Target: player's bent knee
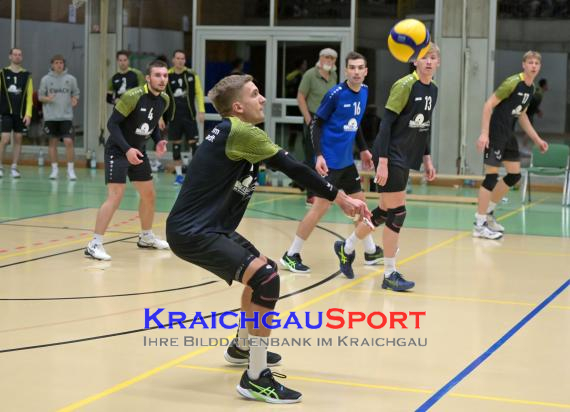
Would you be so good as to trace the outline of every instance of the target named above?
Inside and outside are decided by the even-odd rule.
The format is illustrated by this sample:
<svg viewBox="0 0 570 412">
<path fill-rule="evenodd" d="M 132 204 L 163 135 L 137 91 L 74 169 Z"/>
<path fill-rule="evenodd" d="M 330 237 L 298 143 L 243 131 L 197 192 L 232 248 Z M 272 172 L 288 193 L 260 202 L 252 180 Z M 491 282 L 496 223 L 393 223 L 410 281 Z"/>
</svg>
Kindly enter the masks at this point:
<svg viewBox="0 0 570 412">
<path fill-rule="evenodd" d="M 506 185 L 510 187 L 513 187 L 521 178 L 521 174 L 519 173 L 511 174 L 513 173 L 509 173 L 503 177 L 503 180 Z"/>
<path fill-rule="evenodd" d="M 493 173 L 495 174 L 486 174 L 484 179 L 482 183 L 482 187 L 483 187 L 489 191 L 493 191 L 493 190 L 497 183 L 498 177 L 498 173 Z"/>
<path fill-rule="evenodd" d="M 173 160 L 181 160 L 181 145 L 176 143 L 172 146 Z"/>
<path fill-rule="evenodd" d="M 406 207 L 403 205 L 396 208 L 390 209 L 387 210 L 386 226 L 394 232 L 399 233 L 404 224 L 407 212 L 406 211 Z"/>
<path fill-rule="evenodd" d="M 376 207 L 372 212 L 372 223 L 377 227 L 385 223 L 388 215 L 387 211 L 380 208 L 381 207 Z"/>
<path fill-rule="evenodd" d="M 253 289 L 252 302 L 260 306 L 270 309 L 274 309 L 279 298 L 280 288 L 280 278 L 276 269 L 270 264 L 266 264 L 257 270 L 252 276 L 247 285 Z"/>
</svg>

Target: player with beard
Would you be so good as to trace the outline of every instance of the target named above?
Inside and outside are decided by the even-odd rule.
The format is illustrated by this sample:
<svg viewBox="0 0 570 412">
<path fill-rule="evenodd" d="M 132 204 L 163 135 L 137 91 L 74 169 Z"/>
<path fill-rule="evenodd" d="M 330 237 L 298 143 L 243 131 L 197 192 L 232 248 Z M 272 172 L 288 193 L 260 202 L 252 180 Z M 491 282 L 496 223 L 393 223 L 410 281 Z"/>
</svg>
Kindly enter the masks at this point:
<svg viewBox="0 0 570 412">
<path fill-rule="evenodd" d="M 167 141 L 162 138 L 158 126 L 159 120 L 169 106 L 169 97 L 164 91 L 167 85 L 168 75 L 166 63 L 156 60 L 148 65 L 145 85 L 129 90 L 119 99 L 107 124 L 110 136 L 105 145 L 105 182 L 108 188 L 108 197 L 98 211 L 94 234 L 85 251 L 85 256 L 100 260 L 111 260 L 111 256 L 107 254 L 103 246 L 103 236 L 115 212 L 119 207 L 125 191 L 127 175 L 140 195 L 139 214 L 142 229 L 137 244 L 141 248 L 168 249 L 168 243 L 155 236 L 152 229 L 155 207 L 155 192 L 152 180 L 150 163 L 145 148 L 147 139 L 152 138 L 156 144 L 157 155 L 162 156 L 166 151 Z"/>
</svg>

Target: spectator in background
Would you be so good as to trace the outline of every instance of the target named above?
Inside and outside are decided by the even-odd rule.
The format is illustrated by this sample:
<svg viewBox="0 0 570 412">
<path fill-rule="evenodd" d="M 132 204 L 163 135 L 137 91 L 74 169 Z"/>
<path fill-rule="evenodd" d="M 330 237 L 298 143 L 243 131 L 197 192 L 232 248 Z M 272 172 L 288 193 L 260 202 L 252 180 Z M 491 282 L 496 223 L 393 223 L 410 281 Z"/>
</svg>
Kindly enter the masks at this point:
<svg viewBox="0 0 570 412">
<path fill-rule="evenodd" d="M 59 139 L 63 141 L 66 150 L 67 170 L 68 179 L 72 181 L 77 180 L 74 168 L 73 115 L 73 108 L 77 106 L 80 93 L 76 78 L 67 72 L 65 65 L 65 58 L 61 55 L 54 55 L 51 60 L 51 71 L 41 79 L 38 96 L 39 100 L 43 105 L 44 125 L 44 132 L 50 137 L 48 150 L 52 169 L 49 179 L 56 180 L 58 176 L 57 143 Z"/>
<path fill-rule="evenodd" d="M 304 118 L 303 144 L 305 155 L 305 163 L 313 169 L 315 166 L 315 155 L 311 139 L 310 130 L 310 125 L 323 97 L 338 81 L 338 77 L 336 71 L 336 60 L 338 56 L 337 52 L 331 48 L 324 48 L 319 53 L 319 59 L 315 65 L 304 73 L 300 83 L 297 95 L 297 100 L 302 114 Z M 314 201 L 314 195 L 309 191 L 307 191 L 307 203 L 311 205 Z"/>
</svg>

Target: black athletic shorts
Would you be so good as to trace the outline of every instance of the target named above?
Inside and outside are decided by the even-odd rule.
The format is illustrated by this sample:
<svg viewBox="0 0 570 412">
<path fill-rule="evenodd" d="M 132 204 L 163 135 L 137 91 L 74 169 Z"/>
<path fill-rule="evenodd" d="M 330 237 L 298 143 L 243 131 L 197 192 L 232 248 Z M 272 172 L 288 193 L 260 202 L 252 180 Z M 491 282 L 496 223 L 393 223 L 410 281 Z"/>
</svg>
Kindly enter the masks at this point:
<svg viewBox="0 0 570 412">
<path fill-rule="evenodd" d="M 211 233 L 188 236 L 181 236 L 176 234 L 172 234 L 167 231 L 167 240 L 172 251 L 175 255 L 182 259 L 205 269 L 213 273 L 224 280 L 230 285 L 234 280 L 238 281 L 242 276 L 248 266 L 255 258 L 260 256 L 260 252 L 246 239 L 236 232 L 229 234 Z"/>
<path fill-rule="evenodd" d="M 357 193 L 362 191 L 361 183 L 361 179 L 358 173 L 357 167 L 353 164 L 343 169 L 329 169 L 328 175 L 324 177 L 325 180 L 334 186 L 338 189 L 342 189 L 346 194 L 352 194 Z"/>
<path fill-rule="evenodd" d="M 389 193 L 405 191 L 407 184 L 409 176 L 409 169 L 406 169 L 399 166 L 388 164 L 388 178 L 386 183 L 384 186 L 376 185 L 378 193 Z"/>
<path fill-rule="evenodd" d="M 148 181 L 152 180 L 152 173 L 150 163 L 147 155 L 144 151 L 143 163 L 136 165 L 132 165 L 128 160 L 125 154 L 114 151 L 110 151 L 106 149 L 104 161 L 105 165 L 105 183 L 121 183 L 125 184 L 128 175 L 130 182 L 139 181 Z"/>
<path fill-rule="evenodd" d="M 185 117 L 183 118 L 176 118 L 168 124 L 168 140 L 173 141 L 178 141 L 182 140 L 186 141 L 196 139 L 197 141 L 199 135 L 198 128 L 196 121 L 189 117 Z"/>
<path fill-rule="evenodd" d="M 490 140 L 489 147 L 485 149 L 484 156 L 484 164 L 491 166 L 501 166 L 502 161 L 511 161 L 515 162 L 520 161 L 520 155 L 518 143 L 516 137 L 513 135 L 507 140 L 498 141 Z"/>
<path fill-rule="evenodd" d="M 16 133 L 26 133 L 27 129 L 24 123 L 22 118 L 18 115 L 14 114 L 7 114 L 1 116 L 1 133 L 8 133 L 12 131 Z"/>
<path fill-rule="evenodd" d="M 43 128 L 45 134 L 52 138 L 73 138 L 73 126 L 71 121 L 64 120 L 66 121 L 45 121 L 44 124 L 44 130 Z"/>
</svg>

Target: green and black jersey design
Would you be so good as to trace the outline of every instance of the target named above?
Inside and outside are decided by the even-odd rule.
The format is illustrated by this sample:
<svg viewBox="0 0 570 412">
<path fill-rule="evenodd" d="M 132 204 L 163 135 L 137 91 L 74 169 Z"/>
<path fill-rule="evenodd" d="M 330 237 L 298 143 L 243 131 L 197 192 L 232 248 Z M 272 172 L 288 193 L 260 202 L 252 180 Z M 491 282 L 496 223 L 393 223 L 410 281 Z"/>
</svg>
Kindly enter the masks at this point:
<svg viewBox="0 0 570 412">
<path fill-rule="evenodd" d="M 200 80 L 196 72 L 186 67 L 183 72 L 178 75 L 172 67 L 168 72 L 168 86 L 167 90 L 172 102 L 166 118 L 170 121 L 180 117 L 184 118 L 190 116 L 194 121 L 196 118 L 196 108 L 194 102 L 196 101 L 198 112 L 205 112 L 204 99 L 204 95 Z"/>
<path fill-rule="evenodd" d="M 430 153 L 430 135 L 432 114 L 436 104 L 438 92 L 437 87 L 433 81 L 426 85 L 420 81 L 416 71 L 394 82 L 385 109 L 394 112 L 397 116 L 390 130 L 388 152 L 389 163 L 407 169 L 418 170 L 422 164 L 423 156 Z"/>
<path fill-rule="evenodd" d="M 158 124 L 159 119 L 167 109 L 169 105 L 169 98 L 167 94 L 163 92 L 157 96 L 150 92 L 147 85 L 141 87 L 137 87 L 126 92 L 115 105 L 114 110 L 120 114 L 125 118 L 119 126 L 124 138 L 122 139 L 111 132 L 111 135 L 107 142 L 107 149 L 119 148 L 122 154 L 132 147 L 143 151 L 147 140 L 153 133 Z"/>
<path fill-rule="evenodd" d="M 523 72 L 509 77 L 501 83 L 494 93 L 496 97 L 501 101 L 494 109 L 490 121 L 489 137 L 491 142 L 504 141 L 512 137 L 514 126 L 520 114 L 526 110 L 529 105 L 535 89 L 534 84 L 528 86 L 524 81 Z"/>
<path fill-rule="evenodd" d="M 24 69 L 18 72 L 13 72 L 9 66 L 8 66 L 0 70 L 0 114 L 7 115 L 11 115 L 18 114 L 21 118 L 32 115 L 32 105 L 33 85 L 31 73 Z"/>
<path fill-rule="evenodd" d="M 133 88 L 140 86 L 144 86 L 145 80 L 143 73 L 137 69 L 133 68 L 129 68 L 126 72 L 123 73 L 119 72 L 115 73 L 110 80 L 108 86 L 108 93 L 111 97 L 110 101 L 112 102 L 119 98 L 127 91 Z"/>
<path fill-rule="evenodd" d="M 226 118 L 209 132 L 190 163 L 188 174 L 189 178 L 185 179 L 180 192 L 167 221 L 167 232 L 183 236 L 207 233 L 217 233 L 228 234 L 235 231 L 244 214 L 255 187 L 260 162 L 274 156 L 281 148 L 273 143 L 265 132 L 251 124 L 242 121 L 234 117 Z"/>
</svg>

